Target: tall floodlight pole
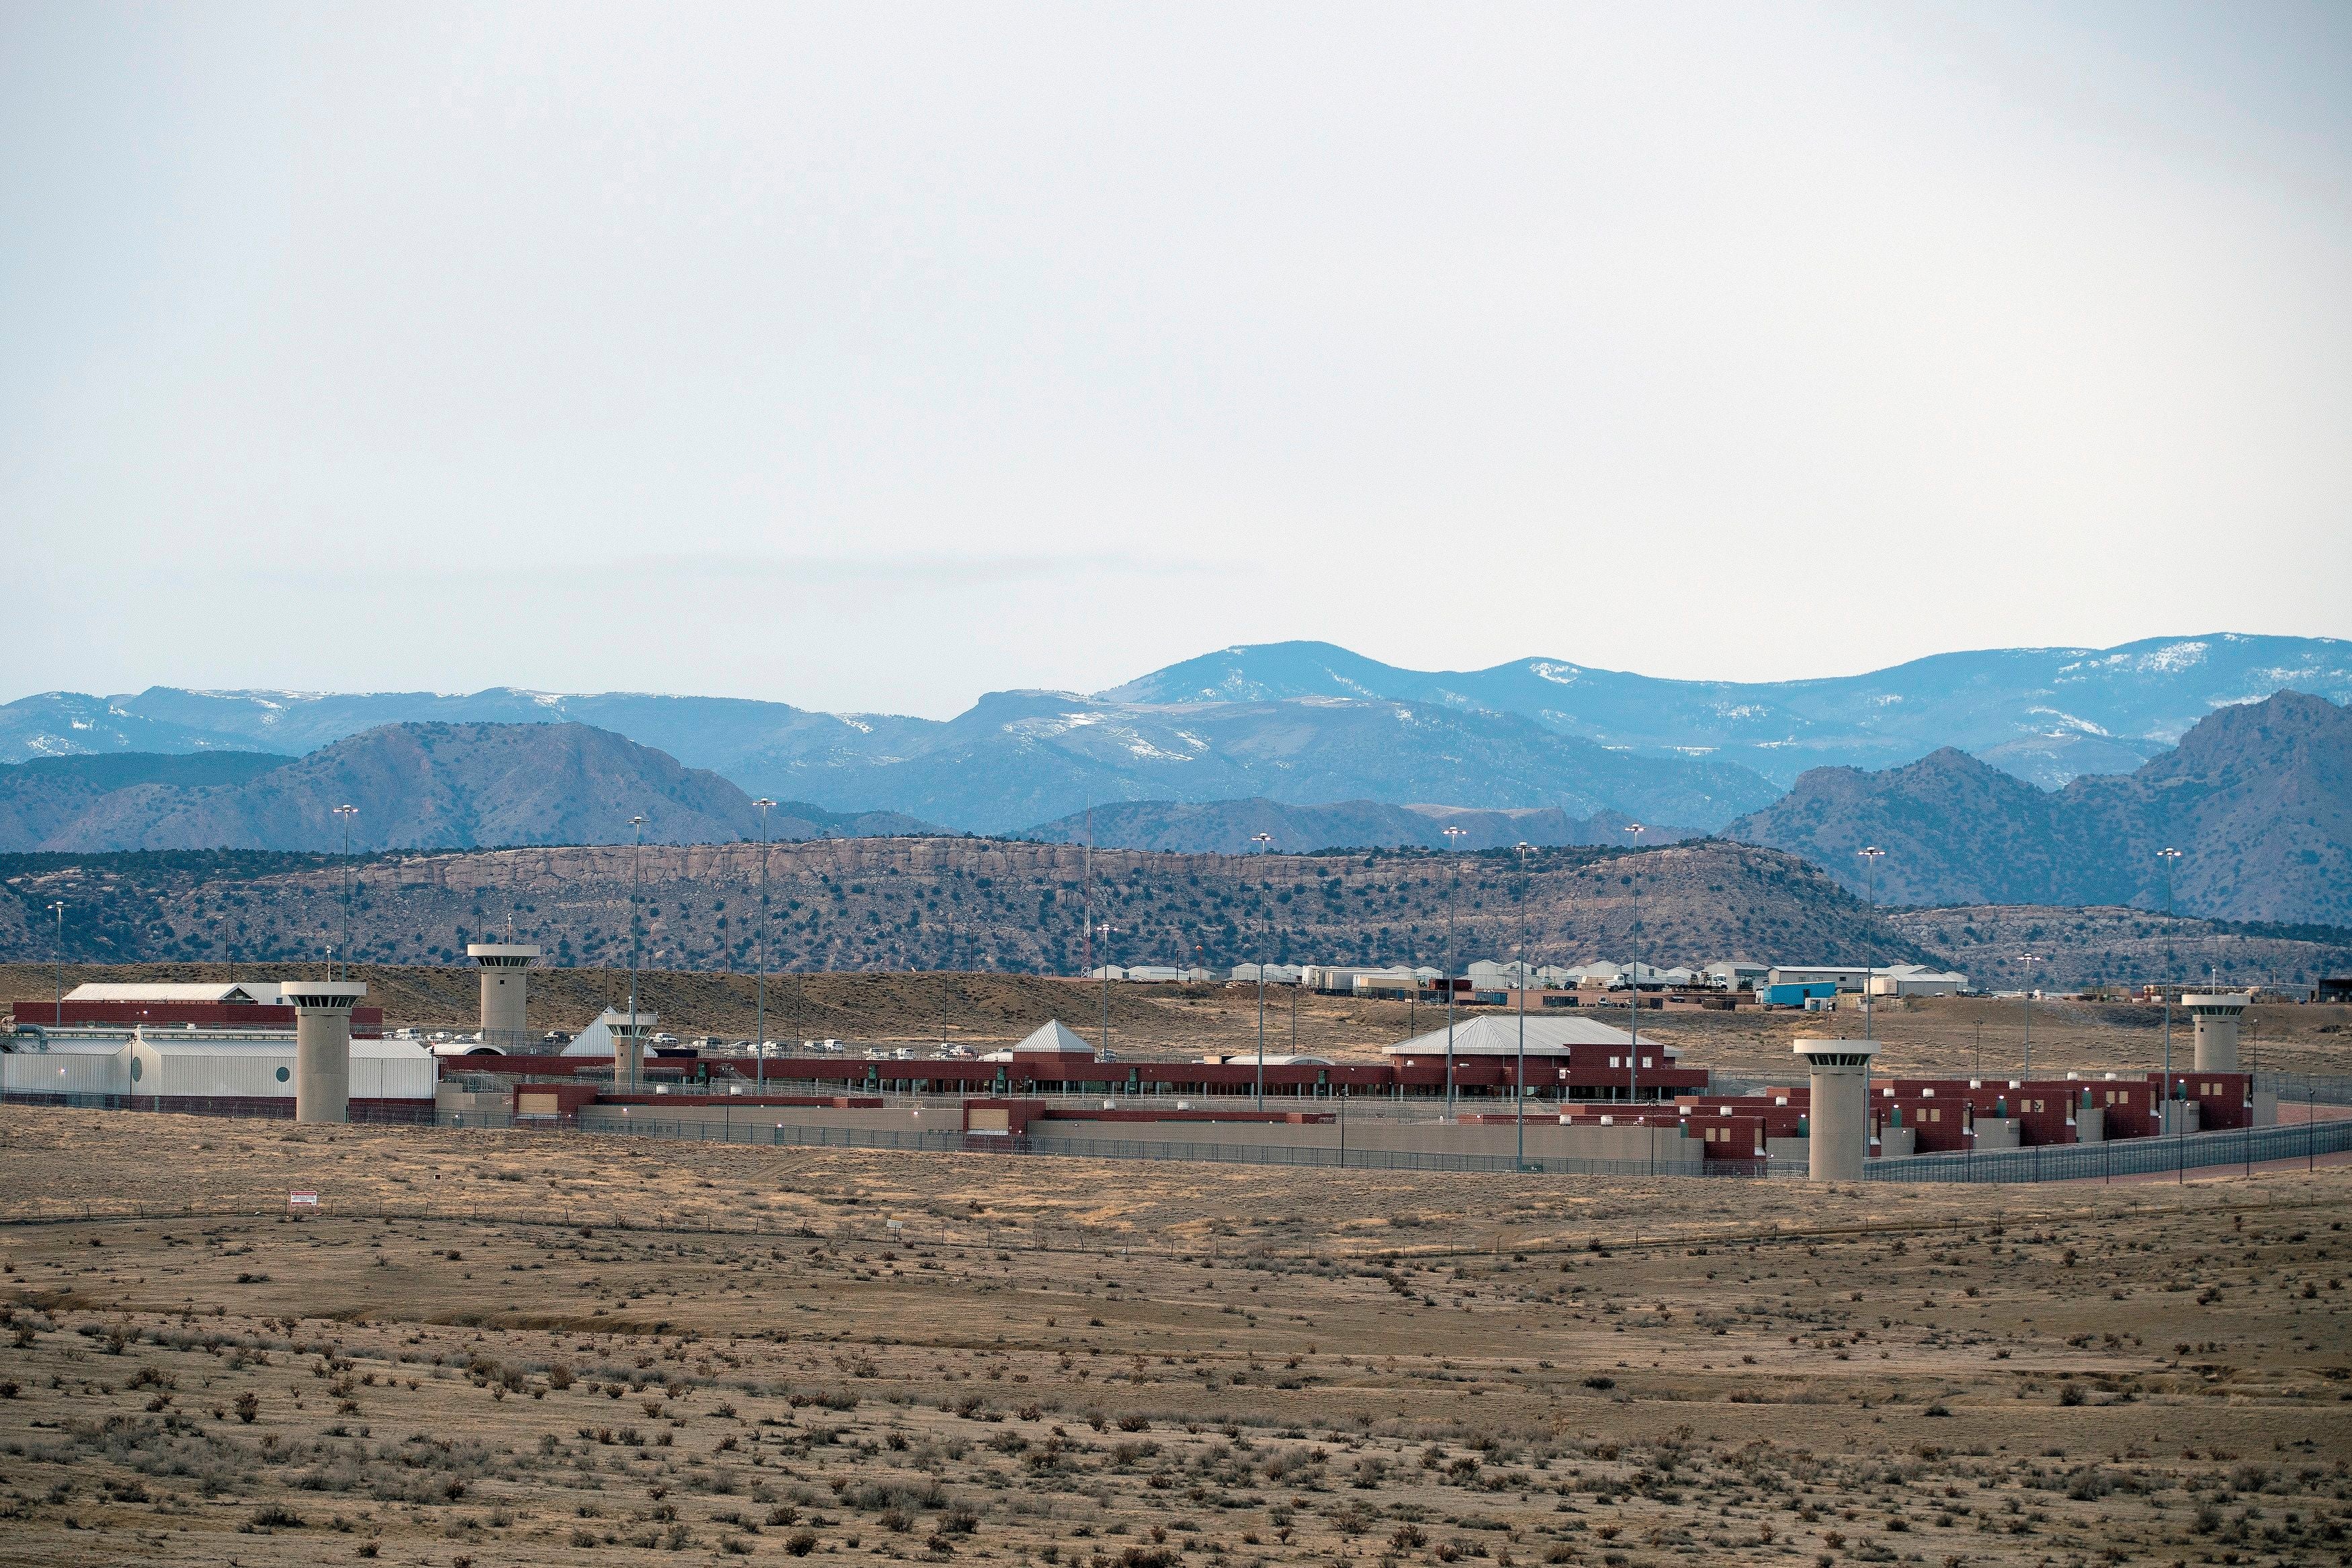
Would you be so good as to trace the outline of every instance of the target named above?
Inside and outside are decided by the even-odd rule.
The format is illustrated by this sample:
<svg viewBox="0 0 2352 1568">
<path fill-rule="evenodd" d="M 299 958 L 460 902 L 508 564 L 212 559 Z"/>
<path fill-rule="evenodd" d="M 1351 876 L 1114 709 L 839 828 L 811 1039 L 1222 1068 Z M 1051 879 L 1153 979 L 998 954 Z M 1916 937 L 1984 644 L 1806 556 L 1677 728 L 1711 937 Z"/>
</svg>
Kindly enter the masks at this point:
<svg viewBox="0 0 2352 1568">
<path fill-rule="evenodd" d="M 1529 978 L 1526 929 L 1527 873 L 1525 857 L 1531 845 L 1523 841 L 1515 845 L 1518 867 L 1517 911 L 1518 927 L 1517 1044 L 1515 1090 L 1517 1142 L 1515 1168 L 1525 1170 L 1526 1049 L 1526 995 Z"/>
<path fill-rule="evenodd" d="M 344 956 L 344 977 L 348 978 L 348 969 L 352 943 L 352 882 L 351 858 L 351 839 L 352 821 L 359 812 L 355 805 L 345 803 L 331 810 L 341 819 L 342 827 L 343 896 L 341 945 Z"/>
<path fill-rule="evenodd" d="M 1638 1100 L 1639 1071 L 1638 1014 L 1640 1007 L 1639 985 L 1638 889 L 1632 928 L 1633 956 L 1628 974 L 1629 994 L 1629 1019 L 1632 1040 L 1628 1057 L 1629 1073 L 1629 1103 Z M 1641 834 L 1645 831 L 1644 825 L 1635 821 L 1624 829 L 1633 838 L 1633 848 L 1638 851 Z"/>
<path fill-rule="evenodd" d="M 1266 951 L 1270 934 L 1270 911 L 1262 913 L 1260 952 L 1257 967 L 1257 1053 L 1255 1095 L 1255 1108 L 1262 1112 L 1264 1108 L 1265 1036 L 1265 1010 Z M 1259 846 L 1258 852 L 1262 859 L 1272 841 L 1270 833 L 1259 831 L 1251 840 Z"/>
<path fill-rule="evenodd" d="M 1446 984 L 1447 1004 L 1445 1072 L 1445 1120 L 1449 1124 L 1454 1121 L 1455 1083 L 1454 1042 L 1457 960 L 1455 947 L 1455 908 L 1458 902 L 1459 867 L 1458 844 L 1451 855 L 1453 873 L 1449 887 L 1446 956 Z M 1450 841 L 1466 836 L 1467 831 L 1458 826 L 1448 826 L 1442 831 Z"/>
<path fill-rule="evenodd" d="M 47 908 L 54 914 L 56 933 L 53 953 L 55 970 L 54 977 L 56 997 L 55 1024 L 62 1027 L 62 964 L 63 955 L 62 919 L 66 905 L 62 899 L 51 903 Z"/>
<path fill-rule="evenodd" d="M 753 802 L 760 814 L 761 850 L 760 865 L 760 911 L 755 946 L 755 1089 L 764 1086 L 764 1062 L 768 1046 L 764 1022 L 765 973 L 766 969 L 765 934 L 770 915 L 768 812 L 777 802 L 763 796 Z"/>
<path fill-rule="evenodd" d="M 1857 852 L 1866 861 L 1866 898 L 1870 923 L 1865 935 L 1865 977 L 1864 990 L 1864 1040 L 1873 1039 L 1873 1000 L 1875 975 L 1875 911 L 1874 881 L 1876 861 L 1887 852 L 1875 845 L 1864 847 Z"/>
<path fill-rule="evenodd" d="M 629 911 L 631 936 L 629 1026 L 632 1041 L 638 1037 L 638 994 L 641 939 L 638 906 L 643 827 L 648 819 L 642 813 L 629 819 L 635 833 L 633 848 Z M 634 1047 L 626 1053 L 633 1065 L 629 1092 L 634 1092 L 637 1052 Z"/>
<path fill-rule="evenodd" d="M 1869 921 L 1865 936 L 1865 970 L 1864 988 L 1864 1040 L 1873 1040 L 1873 1008 L 1875 979 L 1875 913 L 1874 877 L 1876 862 L 1886 852 L 1872 844 L 1857 852 L 1866 861 L 1866 895 Z M 1865 1054 L 1864 1060 L 1863 1085 L 1865 1109 L 1863 1129 L 1863 1155 L 1866 1163 L 1870 1155 L 1872 1117 L 1867 1109 L 1870 1103 L 1870 1056 Z"/>
<path fill-rule="evenodd" d="M 2025 967 L 2025 981 L 2022 993 L 2023 1006 L 2023 1061 L 2021 1079 L 2031 1078 L 2031 1038 L 2032 967 L 2045 956 L 2030 953 L 2018 954 L 2016 961 Z"/>
<path fill-rule="evenodd" d="M 1109 991 L 1110 936 L 1117 928 L 1107 921 L 1090 928 L 1090 934 L 1099 934 L 1102 938 L 1103 961 L 1098 967 L 1102 988 L 1102 1006 L 1098 1060 L 1109 1061 L 1110 997 Z"/>
<path fill-rule="evenodd" d="M 2158 1135 L 2173 1131 L 2175 1120 L 2170 1112 L 2172 1094 L 2170 1059 L 2172 1016 L 2172 989 L 2174 967 L 2172 866 L 2183 852 L 2169 845 L 2158 852 L 2163 866 L 2166 903 L 2166 965 L 2163 981 L 2163 1065 L 2162 1089 L 2159 1099 Z"/>
</svg>

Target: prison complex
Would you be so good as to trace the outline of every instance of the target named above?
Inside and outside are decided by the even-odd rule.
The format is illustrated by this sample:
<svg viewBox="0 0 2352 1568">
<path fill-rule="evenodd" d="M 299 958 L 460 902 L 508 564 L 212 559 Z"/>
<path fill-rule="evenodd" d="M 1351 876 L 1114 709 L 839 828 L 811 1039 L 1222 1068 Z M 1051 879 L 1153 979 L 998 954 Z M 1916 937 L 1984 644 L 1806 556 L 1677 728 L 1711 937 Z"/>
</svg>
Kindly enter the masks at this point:
<svg viewBox="0 0 2352 1568">
<path fill-rule="evenodd" d="M 1110 1059 L 1057 1021 L 1012 1047 L 976 1058 L 666 1053 L 651 1047 L 654 1013 L 609 1008 L 562 1054 L 535 1054 L 522 1028 L 530 946 L 478 946 L 483 1031 L 460 1055 L 439 1056 L 415 1041 L 383 1039 L 381 1014 L 353 982 L 289 980 L 221 986 L 84 986 L 60 1003 L 19 1004 L 0 1073 L 8 1098 L 331 1122 L 479 1116 L 518 1124 L 622 1131 L 651 1120 L 672 1131 L 736 1139 L 740 1131 L 837 1132 L 878 1142 L 952 1132 L 969 1149 L 1010 1148 L 1033 1141 L 1345 1150 L 1404 1156 L 1508 1156 L 1740 1174 L 1801 1169 L 1821 1179 L 1853 1179 L 1871 1158 L 2095 1143 L 2269 1124 L 2277 1109 L 2235 1061 L 2242 992 L 2184 996 L 2194 1030 L 2192 1066 L 2180 1071 L 2009 1080 L 1873 1077 L 1874 1041 L 1800 1040 L 1787 1082 L 1726 1093 L 1675 1048 L 1583 1017 L 1479 1018 L 1396 1042 L 1370 1062 L 1237 1053 L 1191 1061 Z"/>
</svg>

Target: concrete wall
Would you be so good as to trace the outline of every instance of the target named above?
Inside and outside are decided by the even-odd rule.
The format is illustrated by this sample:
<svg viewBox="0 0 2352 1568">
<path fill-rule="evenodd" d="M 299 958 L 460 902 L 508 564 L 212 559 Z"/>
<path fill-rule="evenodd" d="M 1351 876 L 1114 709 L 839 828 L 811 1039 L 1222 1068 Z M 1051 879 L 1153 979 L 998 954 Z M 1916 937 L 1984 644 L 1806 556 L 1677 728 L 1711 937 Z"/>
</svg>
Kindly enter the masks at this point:
<svg viewBox="0 0 2352 1568">
<path fill-rule="evenodd" d="M 582 1108 L 579 1126 L 589 1131 L 626 1132 L 630 1124 L 659 1123 L 666 1132 L 676 1127 L 688 1136 L 706 1135 L 718 1142 L 732 1128 L 740 1140 L 747 1131 L 782 1125 L 902 1132 L 961 1132 L 961 1114 L 955 1107 L 835 1108 L 827 1106 L 761 1106 L 757 1104 L 662 1104 L 657 1098 L 624 1106 L 601 1103 Z"/>
<path fill-rule="evenodd" d="M 1974 1148 L 1977 1153 L 2023 1146 L 2021 1124 L 2015 1118 L 1999 1118 L 1979 1114 L 1974 1120 L 1975 1135 Z"/>
</svg>

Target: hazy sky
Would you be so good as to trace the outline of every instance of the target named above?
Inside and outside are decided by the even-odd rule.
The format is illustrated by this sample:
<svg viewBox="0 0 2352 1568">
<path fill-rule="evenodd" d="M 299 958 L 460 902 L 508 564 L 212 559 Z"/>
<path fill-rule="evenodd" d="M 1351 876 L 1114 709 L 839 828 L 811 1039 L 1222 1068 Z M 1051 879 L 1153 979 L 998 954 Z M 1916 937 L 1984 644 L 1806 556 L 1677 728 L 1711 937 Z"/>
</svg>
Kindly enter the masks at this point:
<svg viewBox="0 0 2352 1568">
<path fill-rule="evenodd" d="M 1226 643 L 1316 636 L 1414 667 L 1473 667 L 1534 653 L 1663 674 L 1769 678 L 1857 671 L 1951 648 L 2231 630 L 2352 636 L 2352 10 L 2338 5 L 1181 6 L 32 5 L 0 0 L 0 499 L 12 601 L 1 695 L 151 685 L 670 690 L 946 716 L 995 686 L 1097 687 Z"/>
</svg>

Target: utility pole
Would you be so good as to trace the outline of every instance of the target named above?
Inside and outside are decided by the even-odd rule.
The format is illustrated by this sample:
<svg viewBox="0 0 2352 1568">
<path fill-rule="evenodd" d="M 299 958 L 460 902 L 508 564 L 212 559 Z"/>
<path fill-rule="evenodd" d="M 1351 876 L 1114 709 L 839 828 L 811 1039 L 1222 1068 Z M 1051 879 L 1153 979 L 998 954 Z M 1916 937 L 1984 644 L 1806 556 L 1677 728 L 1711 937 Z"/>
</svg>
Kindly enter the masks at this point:
<svg viewBox="0 0 2352 1568">
<path fill-rule="evenodd" d="M 641 813 L 629 819 L 634 831 L 630 902 L 631 951 L 629 1026 L 633 1044 L 626 1054 L 633 1066 L 629 1092 L 635 1092 L 636 1086 L 635 1074 L 638 1052 L 634 1043 L 638 1036 L 638 995 L 641 950 L 641 932 L 638 912 L 643 827 L 648 819 Z"/>
<path fill-rule="evenodd" d="M 1517 905 L 1518 925 L 1517 1026 L 1517 1063 L 1515 1072 L 1516 1145 L 1515 1168 L 1523 1172 L 1526 1168 L 1525 1154 L 1526 1064 L 1526 1001 L 1529 977 L 1526 928 L 1527 875 L 1525 855 L 1531 846 L 1522 840 L 1516 847 L 1518 872 Z"/>
<path fill-rule="evenodd" d="M 1858 852 L 1866 861 L 1866 893 L 1869 921 L 1865 936 L 1865 972 L 1864 988 L 1864 1040 L 1873 1039 L 1873 1009 L 1875 980 L 1875 912 L 1874 878 L 1876 861 L 1886 852 L 1882 849 L 1872 844 Z M 1871 1057 L 1866 1053 L 1864 1058 L 1863 1085 L 1865 1112 L 1863 1121 L 1863 1156 L 1865 1164 L 1871 1156 L 1871 1128 L 1874 1118 L 1870 1109 Z"/>
<path fill-rule="evenodd" d="M 755 1091 L 764 1087 L 764 1063 L 768 1047 L 764 1019 L 766 956 L 765 952 L 765 934 L 770 916 L 768 812 L 777 802 L 763 796 L 753 802 L 760 814 L 761 852 L 760 907 L 755 949 L 757 972 L 755 983 Z"/>
<path fill-rule="evenodd" d="M 1103 961 L 1098 967 L 1102 990 L 1102 1009 L 1098 1060 L 1110 1061 L 1109 1043 L 1110 1021 L 1110 981 L 1108 972 L 1110 966 L 1110 936 L 1117 928 L 1107 921 L 1096 928 L 1103 938 Z"/>
<path fill-rule="evenodd" d="M 1640 1006 L 1639 982 L 1638 894 L 1637 888 L 1631 931 L 1632 936 L 1633 960 L 1628 973 L 1629 995 L 1629 1019 L 1632 1042 L 1628 1058 L 1629 1071 L 1629 1103 L 1638 1101 L 1639 1065 L 1638 1017 Z M 1633 847 L 1637 852 L 1641 835 L 1645 830 L 1643 824 L 1634 821 L 1623 830 L 1633 835 Z"/>
<path fill-rule="evenodd" d="M 1266 951 L 1270 936 L 1270 912 L 1262 908 L 1262 931 L 1257 968 L 1257 1054 L 1255 1096 L 1255 1108 L 1262 1113 L 1264 1106 L 1265 1038 L 1265 1001 Z M 1260 831 L 1253 836 L 1252 841 L 1259 845 L 1258 855 L 1262 859 L 1272 841 L 1270 833 Z"/>
<path fill-rule="evenodd" d="M 62 899 L 52 902 L 47 907 L 54 914 L 56 934 L 53 953 L 55 970 L 55 1024 L 62 1027 L 62 966 L 63 953 L 62 919 L 66 905 Z"/>
<path fill-rule="evenodd" d="M 2158 852 L 2163 867 L 2166 901 L 2166 966 L 2163 979 L 2163 1063 L 2162 1090 L 2159 1100 L 2158 1135 L 2174 1131 L 2176 1120 L 2172 1113 L 2171 1041 L 2173 975 L 2174 970 L 2172 866 L 2183 852 L 2169 845 Z"/>
<path fill-rule="evenodd" d="M 352 941 L 352 899 L 351 855 L 351 834 L 352 820 L 359 811 L 354 805 L 345 803 L 332 809 L 342 823 L 343 852 L 342 946 L 344 956 L 344 976 L 347 979 Z"/>
<path fill-rule="evenodd" d="M 2021 1079 L 2031 1079 L 2031 1037 L 2032 966 L 2040 961 L 2044 956 L 2025 953 L 2018 956 L 2016 961 L 2026 967 L 2022 998 L 2023 1002 L 2023 1063 Z"/>
<path fill-rule="evenodd" d="M 1866 860 L 1866 894 L 1869 921 L 1865 936 L 1865 977 L 1864 988 L 1864 1040 L 1873 1040 L 1873 1002 L 1875 975 L 1875 914 L 1874 878 L 1876 861 L 1887 852 L 1874 845 L 1865 847 L 1857 852 Z M 1865 1067 L 1865 1095 L 1867 1091 L 1867 1067 Z"/>
<path fill-rule="evenodd" d="M 1455 1002 L 1455 976 L 1458 970 L 1455 945 L 1455 908 L 1458 902 L 1459 865 L 1458 844 L 1450 854 L 1453 873 L 1449 887 L 1445 977 L 1447 1006 L 1445 1068 L 1445 1122 L 1450 1124 L 1454 1119 L 1455 1067 L 1454 1055 Z M 1467 831 L 1458 826 L 1448 826 L 1442 831 L 1450 841 L 1466 835 Z"/>
</svg>

